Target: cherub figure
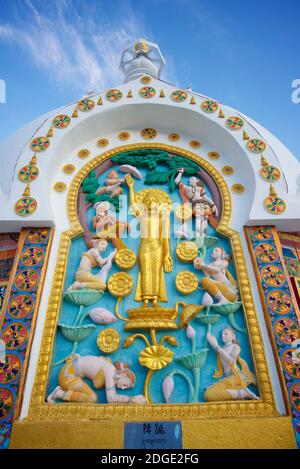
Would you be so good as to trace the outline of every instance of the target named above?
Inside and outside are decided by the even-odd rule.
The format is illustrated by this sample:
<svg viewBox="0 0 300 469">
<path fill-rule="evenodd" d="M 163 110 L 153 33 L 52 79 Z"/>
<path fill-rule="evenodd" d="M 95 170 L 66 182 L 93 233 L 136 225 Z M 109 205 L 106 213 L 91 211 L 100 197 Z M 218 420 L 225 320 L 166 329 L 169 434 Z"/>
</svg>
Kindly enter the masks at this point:
<svg viewBox="0 0 300 469">
<path fill-rule="evenodd" d="M 96 192 L 97 195 L 102 194 L 109 194 L 111 198 L 112 197 L 116 197 L 122 194 L 123 190 L 121 186 L 125 181 L 125 178 L 119 178 L 118 172 L 116 170 L 112 170 L 108 173 L 108 177 L 105 181 L 105 186 L 101 187 Z"/>
<path fill-rule="evenodd" d="M 102 291 L 106 289 L 106 283 L 108 274 L 112 267 L 112 263 L 115 256 L 116 250 L 112 251 L 105 259 L 100 255 L 108 248 L 108 242 L 104 239 L 92 240 L 92 248 L 82 254 L 81 257 L 80 263 L 75 275 L 75 282 L 67 290 L 89 289 L 93 289 Z M 101 268 L 97 274 L 92 274 L 92 269 L 99 266 Z"/>
<path fill-rule="evenodd" d="M 217 300 L 219 305 L 237 301 L 238 292 L 237 283 L 228 270 L 229 262 L 230 258 L 222 247 L 219 246 L 214 248 L 211 255 L 212 263 L 206 264 L 203 258 L 197 257 L 194 261 L 194 265 L 195 269 L 204 271 L 204 276 L 201 281 L 201 286 L 213 297 Z"/>
<path fill-rule="evenodd" d="M 218 210 L 215 202 L 206 195 L 204 186 L 202 182 L 198 177 L 192 176 L 189 180 L 189 185 L 181 184 L 181 179 L 185 169 L 181 167 L 175 180 L 175 184 L 179 186 L 179 191 L 183 204 L 188 203 L 192 204 L 193 215 L 196 217 L 196 237 L 205 237 L 207 232 L 208 219 L 212 215 L 218 216 Z M 182 235 L 186 237 L 187 229 L 185 222 L 182 227 Z"/>
<path fill-rule="evenodd" d="M 109 358 L 101 356 L 81 356 L 75 353 L 67 361 L 60 371 L 58 380 L 59 384 L 47 398 L 47 402 L 52 403 L 59 399 L 68 402 L 74 402 L 97 403 L 97 395 L 90 386 L 83 380 L 86 378 L 92 381 L 94 387 L 97 389 L 105 388 L 106 392 L 106 398 L 108 403 L 126 403 L 145 404 L 147 399 L 142 395 L 130 396 L 118 394 L 116 388 L 123 390 L 133 388 L 136 382 L 135 374 L 130 369 L 128 364 L 119 361 L 114 364 Z"/>
<path fill-rule="evenodd" d="M 250 370 L 247 362 L 240 357 L 241 349 L 236 340 L 236 336 L 232 328 L 225 328 L 222 332 L 222 341 L 224 345 L 220 346 L 215 336 L 209 333 L 207 335 L 207 340 L 210 345 L 217 354 L 217 358 L 218 370 L 215 371 L 213 378 L 220 378 L 225 377 L 206 389 L 204 396 L 205 401 L 209 401 L 244 400 L 244 399 L 257 400 L 260 398 L 246 387 L 251 384 L 256 384 L 256 377 Z"/>
</svg>

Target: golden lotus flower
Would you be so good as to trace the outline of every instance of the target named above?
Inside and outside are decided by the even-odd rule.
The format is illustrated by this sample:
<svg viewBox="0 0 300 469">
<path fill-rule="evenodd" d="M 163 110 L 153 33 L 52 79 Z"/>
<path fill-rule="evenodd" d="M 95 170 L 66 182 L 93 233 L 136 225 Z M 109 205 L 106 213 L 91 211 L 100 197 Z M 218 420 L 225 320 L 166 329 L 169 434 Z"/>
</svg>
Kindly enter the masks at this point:
<svg viewBox="0 0 300 469">
<path fill-rule="evenodd" d="M 190 241 L 186 241 L 179 243 L 176 249 L 176 254 L 179 259 L 183 262 L 190 262 L 194 260 L 197 256 L 198 254 L 198 250 L 197 246 L 194 242 Z"/>
<path fill-rule="evenodd" d="M 189 271 L 183 271 L 177 274 L 175 282 L 177 290 L 181 293 L 187 295 L 194 292 L 197 289 L 198 285 L 198 281 L 197 276 L 193 273 Z"/>
<path fill-rule="evenodd" d="M 172 362 L 173 356 L 173 352 L 161 345 L 155 345 L 153 346 L 147 347 L 140 353 L 139 357 L 139 361 L 141 365 L 147 367 L 147 368 L 155 371 L 163 368 L 167 365 Z"/>
<path fill-rule="evenodd" d="M 111 294 L 116 297 L 119 298 L 129 295 L 133 287 L 133 280 L 131 276 L 127 273 L 125 272 L 114 273 L 109 279 L 108 284 L 108 289 Z"/>
<path fill-rule="evenodd" d="M 118 251 L 117 252 L 115 256 L 115 261 L 118 266 L 119 267 L 127 270 L 131 268 L 135 265 L 136 261 L 136 256 L 134 252 L 132 250 L 128 249 L 122 249 Z"/>
<path fill-rule="evenodd" d="M 97 345 L 100 351 L 102 351 L 106 353 L 111 353 L 115 352 L 118 348 L 120 344 L 120 338 L 119 334 L 115 329 L 111 328 L 107 328 L 99 333 L 97 340 Z"/>
</svg>

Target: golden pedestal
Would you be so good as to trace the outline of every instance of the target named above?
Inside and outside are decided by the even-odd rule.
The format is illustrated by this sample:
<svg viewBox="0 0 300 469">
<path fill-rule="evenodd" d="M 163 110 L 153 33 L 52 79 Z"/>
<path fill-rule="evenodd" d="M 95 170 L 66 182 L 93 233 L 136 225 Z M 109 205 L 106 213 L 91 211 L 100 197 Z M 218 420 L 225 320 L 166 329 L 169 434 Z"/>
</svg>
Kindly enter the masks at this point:
<svg viewBox="0 0 300 469">
<path fill-rule="evenodd" d="M 177 313 L 176 309 L 172 308 L 166 308 L 158 306 L 154 307 L 143 306 L 127 310 L 128 318 L 125 326 L 125 330 L 142 329 L 170 329 L 174 330 L 178 329 L 176 322 Z"/>
</svg>

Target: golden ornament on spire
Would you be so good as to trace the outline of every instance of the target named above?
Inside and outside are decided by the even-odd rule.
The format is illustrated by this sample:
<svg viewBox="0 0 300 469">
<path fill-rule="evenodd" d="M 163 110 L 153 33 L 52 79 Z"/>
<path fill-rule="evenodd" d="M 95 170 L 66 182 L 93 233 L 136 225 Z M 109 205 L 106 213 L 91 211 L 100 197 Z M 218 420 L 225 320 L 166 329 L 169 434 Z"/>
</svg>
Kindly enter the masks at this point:
<svg viewBox="0 0 300 469">
<path fill-rule="evenodd" d="M 23 196 L 26 197 L 30 196 L 30 186 L 31 185 L 27 184 L 23 193 Z"/>
<path fill-rule="evenodd" d="M 165 96 L 164 92 L 162 89 L 159 96 L 160 98 L 164 98 Z"/>
<path fill-rule="evenodd" d="M 221 118 L 225 118 L 225 115 L 223 111 L 221 110 L 223 109 L 220 109 L 218 117 Z"/>
<path fill-rule="evenodd" d="M 273 197 L 277 197 L 277 193 L 273 185 L 271 184 L 270 183 L 269 196 Z"/>
<path fill-rule="evenodd" d="M 196 104 L 196 101 L 193 95 L 191 98 L 190 104 Z"/>
<path fill-rule="evenodd" d="M 49 138 L 53 137 L 54 133 L 53 129 L 51 126 L 47 134 L 47 138 L 48 136 Z"/>
<path fill-rule="evenodd" d="M 127 98 L 132 98 L 133 96 L 132 92 L 133 91 L 129 90 L 127 96 Z"/>
<path fill-rule="evenodd" d="M 35 152 L 29 164 L 32 165 L 36 165 L 37 163 L 37 159 L 36 154 Z"/>
<path fill-rule="evenodd" d="M 97 105 L 103 105 L 103 101 L 101 95 L 98 100 Z"/>
<path fill-rule="evenodd" d="M 261 166 L 264 167 L 268 166 L 268 164 L 266 160 L 262 155 L 261 158 Z"/>
<path fill-rule="evenodd" d="M 78 113 L 77 109 L 75 109 L 72 114 L 72 115 L 73 118 L 77 118 L 78 117 Z"/>
<path fill-rule="evenodd" d="M 243 140 L 249 140 L 250 138 L 247 132 L 244 130 L 243 133 Z"/>
</svg>

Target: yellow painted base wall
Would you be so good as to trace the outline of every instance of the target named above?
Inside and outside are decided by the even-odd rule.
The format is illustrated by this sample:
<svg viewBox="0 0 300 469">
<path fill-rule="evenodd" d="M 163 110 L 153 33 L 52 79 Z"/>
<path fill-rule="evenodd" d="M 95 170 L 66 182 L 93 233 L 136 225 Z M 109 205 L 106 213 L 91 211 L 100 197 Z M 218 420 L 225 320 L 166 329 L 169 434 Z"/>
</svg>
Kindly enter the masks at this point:
<svg viewBox="0 0 300 469">
<path fill-rule="evenodd" d="M 272 418 L 214 419 L 203 419 L 186 421 L 182 421 L 183 437 L 183 448 L 189 449 L 234 448 L 254 449 L 258 448 L 279 449 L 291 449 L 297 447 L 290 417 L 270 417 Z M 95 448 L 110 449 L 123 448 L 124 422 L 108 421 L 96 421 L 79 420 L 75 421 L 62 421 L 58 422 L 48 421 L 31 422 L 27 421 L 14 422 L 11 438 L 10 448 L 20 449 L 25 448 L 42 448 L 55 449 L 66 448 L 70 449 L 81 448 L 91 449 Z"/>
</svg>

